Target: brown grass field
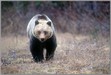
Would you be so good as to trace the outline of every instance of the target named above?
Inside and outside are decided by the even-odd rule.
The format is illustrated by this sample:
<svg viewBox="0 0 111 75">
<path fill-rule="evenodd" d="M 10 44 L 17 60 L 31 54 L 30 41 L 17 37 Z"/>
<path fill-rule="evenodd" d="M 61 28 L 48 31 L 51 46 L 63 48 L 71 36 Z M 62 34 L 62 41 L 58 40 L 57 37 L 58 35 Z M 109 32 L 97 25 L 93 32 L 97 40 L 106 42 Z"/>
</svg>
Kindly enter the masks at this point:
<svg viewBox="0 0 111 75">
<path fill-rule="evenodd" d="M 57 36 L 58 46 L 56 50 L 54 59 L 46 62 L 45 60 L 44 63 L 35 63 L 32 59 L 32 57 L 29 48 L 29 44 L 28 39 L 26 36 L 22 36 L 18 35 L 17 37 L 11 36 L 6 37 L 2 37 L 2 43 L 1 60 L 2 63 L 1 68 L 1 73 L 4 74 L 15 74 L 19 73 L 24 74 L 38 73 L 45 74 L 43 73 L 50 74 L 109 74 L 109 50 L 110 52 L 109 43 L 109 38 L 107 39 L 103 37 L 93 38 L 92 36 L 86 35 L 72 35 L 69 33 L 61 33 L 57 34 Z"/>
</svg>

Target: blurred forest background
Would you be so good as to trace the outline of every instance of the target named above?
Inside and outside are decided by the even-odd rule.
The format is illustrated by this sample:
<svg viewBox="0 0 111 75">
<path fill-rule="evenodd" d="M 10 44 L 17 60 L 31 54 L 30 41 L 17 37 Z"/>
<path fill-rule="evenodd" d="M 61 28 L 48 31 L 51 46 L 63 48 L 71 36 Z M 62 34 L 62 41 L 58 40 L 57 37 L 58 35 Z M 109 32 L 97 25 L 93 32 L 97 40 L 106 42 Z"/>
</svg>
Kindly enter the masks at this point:
<svg viewBox="0 0 111 75">
<path fill-rule="evenodd" d="M 1 62 L 2 62 L 1 69 L 1 73 L 5 74 L 10 73 L 8 74 L 17 73 L 26 73 L 24 74 L 31 73 L 49 73 L 76 74 L 85 73 L 90 74 L 96 73 L 103 74 L 108 74 L 110 73 L 109 64 L 109 50 L 110 50 L 109 46 L 110 26 L 110 1 L 2 1 L 1 4 L 1 31 L 2 41 Z M 53 60 L 47 63 L 42 64 L 33 62 L 29 49 L 29 45 L 26 30 L 27 25 L 30 19 L 37 14 L 45 14 L 49 16 L 53 22 L 56 30 L 57 35 L 58 47 L 56 51 L 55 58 L 55 60 Z"/>
<path fill-rule="evenodd" d="M 12 2 L 8 1 L 10 2 L 2 2 L 2 18 L 1 16 L 2 24 L 2 32 L 4 32 L 5 30 L 5 35 L 9 32 L 17 34 L 18 33 L 22 34 L 26 34 L 24 30 L 26 30 L 26 25 L 27 27 L 28 22 L 32 17 L 33 16 L 39 13 L 42 13 L 47 15 L 51 18 L 55 25 L 55 27 L 57 31 L 73 33 L 90 34 L 100 34 L 104 36 L 108 36 L 109 35 L 110 25 L 110 20 L 109 22 L 110 16 L 110 3 L 107 1 L 102 1 L 104 2 L 99 1 L 95 2 L 91 1 L 84 2 L 80 1 L 82 2 L 74 1 L 76 2 L 68 1 L 63 2 L 51 1 L 39 1 L 35 2 L 31 1 L 27 2 L 28 1 L 18 1 Z M 7 30 L 7 25 L 12 27 L 6 31 Z M 98 21 L 96 22 L 92 21 L 94 20 Z M 88 23 L 86 22 L 87 20 L 88 22 Z M 16 33 L 15 31 L 16 29 Z"/>
</svg>

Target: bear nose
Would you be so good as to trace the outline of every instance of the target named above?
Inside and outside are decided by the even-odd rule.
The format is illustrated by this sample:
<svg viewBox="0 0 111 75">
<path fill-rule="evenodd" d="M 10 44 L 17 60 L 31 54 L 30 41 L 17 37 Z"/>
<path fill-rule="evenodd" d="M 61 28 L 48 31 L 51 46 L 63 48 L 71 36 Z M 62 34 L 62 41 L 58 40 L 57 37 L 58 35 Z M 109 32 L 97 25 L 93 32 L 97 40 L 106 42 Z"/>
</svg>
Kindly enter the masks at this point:
<svg viewBox="0 0 111 75">
<path fill-rule="evenodd" d="M 41 41 L 44 41 L 44 38 L 41 38 Z"/>
</svg>

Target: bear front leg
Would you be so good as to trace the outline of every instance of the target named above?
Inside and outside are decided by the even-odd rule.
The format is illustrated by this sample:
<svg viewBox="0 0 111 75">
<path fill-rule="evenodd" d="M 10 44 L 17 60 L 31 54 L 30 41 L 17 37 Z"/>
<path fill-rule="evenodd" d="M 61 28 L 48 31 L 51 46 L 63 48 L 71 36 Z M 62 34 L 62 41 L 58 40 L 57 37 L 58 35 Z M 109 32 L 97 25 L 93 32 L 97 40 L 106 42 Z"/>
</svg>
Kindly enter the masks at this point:
<svg viewBox="0 0 111 75">
<path fill-rule="evenodd" d="M 41 50 L 41 51 L 37 51 L 37 49 L 36 50 L 31 50 L 31 53 L 35 62 L 43 62 L 44 57 L 43 57 L 43 51 Z M 36 52 L 35 51 L 36 51 Z M 37 52 L 37 53 L 36 53 Z"/>
<path fill-rule="evenodd" d="M 43 55 L 43 49 L 40 44 L 36 41 L 31 40 L 30 43 L 30 50 L 32 55 L 35 62 L 42 62 L 44 58 Z"/>
<path fill-rule="evenodd" d="M 53 59 L 55 50 L 47 50 L 46 55 L 46 61 L 51 60 L 49 59 Z"/>
<path fill-rule="evenodd" d="M 55 50 L 57 46 L 56 42 L 49 42 L 51 43 L 47 43 L 46 50 L 46 61 L 51 60 L 49 59 L 53 59 L 55 51 Z"/>
</svg>

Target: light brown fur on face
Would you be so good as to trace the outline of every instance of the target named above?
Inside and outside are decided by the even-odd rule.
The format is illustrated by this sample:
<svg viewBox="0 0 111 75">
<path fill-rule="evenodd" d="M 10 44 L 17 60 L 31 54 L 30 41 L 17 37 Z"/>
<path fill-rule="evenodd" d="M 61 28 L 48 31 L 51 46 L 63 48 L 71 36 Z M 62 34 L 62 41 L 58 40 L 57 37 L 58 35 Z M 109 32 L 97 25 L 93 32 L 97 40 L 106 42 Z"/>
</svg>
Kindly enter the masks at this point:
<svg viewBox="0 0 111 75">
<path fill-rule="evenodd" d="M 39 24 L 36 25 L 33 31 L 33 35 L 41 41 L 45 41 L 52 36 L 53 31 L 51 27 L 48 25 L 47 24 L 48 21 L 44 20 L 38 20 Z M 43 39 L 45 40 L 42 40 Z"/>
</svg>

